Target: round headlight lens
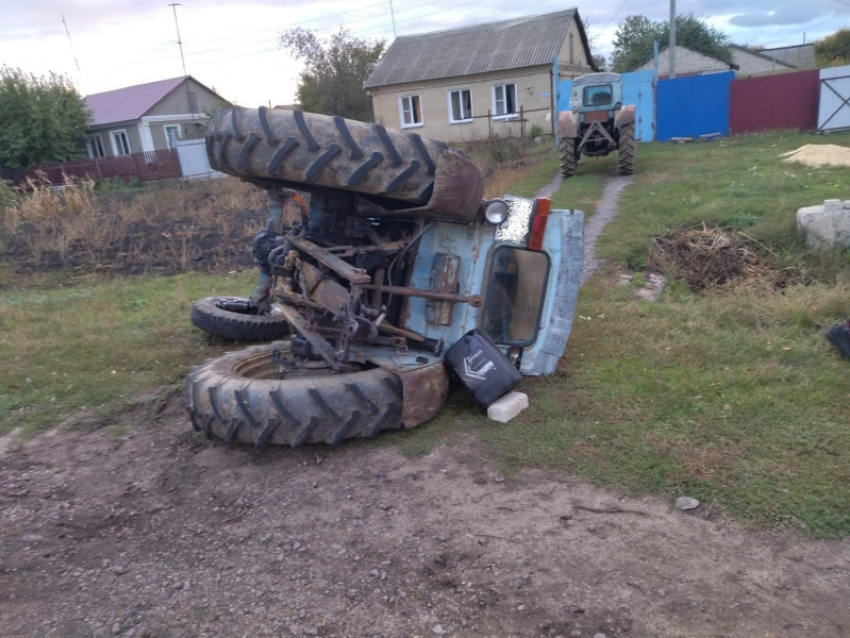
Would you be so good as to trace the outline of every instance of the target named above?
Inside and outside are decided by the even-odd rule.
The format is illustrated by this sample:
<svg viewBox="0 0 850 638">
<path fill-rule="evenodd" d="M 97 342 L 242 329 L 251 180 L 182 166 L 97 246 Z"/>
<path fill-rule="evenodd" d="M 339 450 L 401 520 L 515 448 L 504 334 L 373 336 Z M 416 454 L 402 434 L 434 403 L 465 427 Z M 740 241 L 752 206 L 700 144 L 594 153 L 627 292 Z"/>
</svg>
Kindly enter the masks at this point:
<svg viewBox="0 0 850 638">
<path fill-rule="evenodd" d="M 488 201 L 484 208 L 484 216 L 487 222 L 494 224 L 500 224 L 506 220 L 508 216 L 509 210 L 507 203 L 503 200 L 499 199 Z"/>
</svg>

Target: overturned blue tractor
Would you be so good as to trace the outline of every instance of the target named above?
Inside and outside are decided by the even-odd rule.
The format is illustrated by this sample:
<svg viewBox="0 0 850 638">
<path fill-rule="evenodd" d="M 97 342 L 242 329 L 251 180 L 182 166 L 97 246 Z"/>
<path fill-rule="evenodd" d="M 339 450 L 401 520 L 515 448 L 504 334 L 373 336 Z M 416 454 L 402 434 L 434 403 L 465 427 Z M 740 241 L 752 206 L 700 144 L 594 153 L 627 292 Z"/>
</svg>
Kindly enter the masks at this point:
<svg viewBox="0 0 850 638">
<path fill-rule="evenodd" d="M 446 403 L 451 375 L 485 405 L 515 385 L 520 375 L 552 375 L 569 336 L 583 265 L 583 213 L 570 210 L 550 210 L 549 200 L 511 197 L 483 200 L 484 176 L 480 168 L 446 144 L 372 124 L 290 110 L 234 108 L 215 115 L 205 140 L 212 167 L 267 189 L 272 210 L 266 228 L 253 241 L 253 256 L 259 268 L 259 285 L 250 297 L 211 297 L 194 303 L 192 321 L 208 333 L 232 339 L 268 342 L 213 359 L 193 370 L 186 383 L 185 402 L 195 428 L 227 442 L 241 441 L 262 448 L 270 444 L 336 443 L 351 437 L 373 437 L 383 430 L 414 427 L 434 417 Z"/>
</svg>

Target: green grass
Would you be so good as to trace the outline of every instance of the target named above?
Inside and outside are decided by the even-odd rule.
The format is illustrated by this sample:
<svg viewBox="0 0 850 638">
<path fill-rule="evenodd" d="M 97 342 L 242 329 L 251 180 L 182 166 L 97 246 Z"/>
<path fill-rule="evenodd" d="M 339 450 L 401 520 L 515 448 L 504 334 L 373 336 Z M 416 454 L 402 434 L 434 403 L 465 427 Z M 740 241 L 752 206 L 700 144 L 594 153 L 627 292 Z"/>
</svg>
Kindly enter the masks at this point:
<svg viewBox="0 0 850 638">
<path fill-rule="evenodd" d="M 633 184 L 624 191 L 620 203 L 621 214 L 609 224 L 599 243 L 599 255 L 637 267 L 645 264 L 651 238 L 679 226 L 701 222 L 731 226 L 742 230 L 776 252 L 783 265 L 806 265 L 816 269 L 828 266 L 834 271 L 835 264 L 824 264 L 824 259 L 803 254 L 803 245 L 795 230 L 795 215 L 797 208 L 821 203 L 825 198 L 847 198 L 848 169 L 836 167 L 814 168 L 782 161 L 781 154 L 807 144 L 827 144 L 850 145 L 850 132 L 821 137 L 791 132 L 778 133 L 727 138 L 716 141 L 685 144 L 653 143 L 640 145 L 637 154 L 636 174 Z"/>
<path fill-rule="evenodd" d="M 0 434 L 20 426 L 26 436 L 61 422 L 73 423 L 83 417 L 97 418 L 122 411 L 133 405 L 139 394 L 161 386 L 179 386 L 191 367 L 223 351 L 224 345 L 211 343 L 188 322 L 191 302 L 200 297 L 220 293 L 241 294 L 252 286 L 253 273 L 241 273 L 232 276 L 194 275 L 163 277 L 113 278 L 71 287 L 6 291 L 0 301 L 0 358 L 4 363 L 0 383 Z"/>
<path fill-rule="evenodd" d="M 552 209 L 575 209 L 582 210 L 588 218 L 593 215 L 601 197 L 605 180 L 616 173 L 616 154 L 601 158 L 582 158 L 577 175 L 566 180 L 552 198 Z M 516 183 L 510 193 L 522 197 L 533 197 L 544 186 L 549 183 L 559 170 L 559 160 L 556 153 L 552 153 L 539 167 L 534 174 Z"/>
</svg>

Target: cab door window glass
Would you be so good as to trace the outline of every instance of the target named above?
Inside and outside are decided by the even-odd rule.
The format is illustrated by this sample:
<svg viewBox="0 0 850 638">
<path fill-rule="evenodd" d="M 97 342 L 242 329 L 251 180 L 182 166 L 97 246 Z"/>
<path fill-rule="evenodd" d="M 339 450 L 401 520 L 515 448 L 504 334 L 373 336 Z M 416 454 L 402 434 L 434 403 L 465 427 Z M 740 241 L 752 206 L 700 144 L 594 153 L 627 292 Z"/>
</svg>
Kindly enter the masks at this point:
<svg viewBox="0 0 850 638">
<path fill-rule="evenodd" d="M 549 273 L 549 259 L 546 253 L 526 250 L 508 246 L 500 246 L 494 251 L 482 310 L 481 329 L 498 343 L 516 345 L 525 345 L 535 342 Z"/>
</svg>

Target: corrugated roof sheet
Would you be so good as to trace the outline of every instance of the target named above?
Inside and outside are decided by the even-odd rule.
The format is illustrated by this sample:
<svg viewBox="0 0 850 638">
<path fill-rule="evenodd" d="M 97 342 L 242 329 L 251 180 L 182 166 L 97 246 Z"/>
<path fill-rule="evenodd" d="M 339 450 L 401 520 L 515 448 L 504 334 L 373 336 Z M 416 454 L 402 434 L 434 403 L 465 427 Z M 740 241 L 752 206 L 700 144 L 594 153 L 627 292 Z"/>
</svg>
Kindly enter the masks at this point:
<svg viewBox="0 0 850 638">
<path fill-rule="evenodd" d="M 446 78 L 550 64 L 564 42 L 569 24 L 577 12 L 574 8 L 564 11 L 472 26 L 451 30 L 397 38 L 389 48 L 364 84 L 366 88 Z"/>
<path fill-rule="evenodd" d="M 802 69 L 816 67 L 814 44 L 803 44 L 767 49 L 763 49 L 761 53 L 778 61 Z"/>
<path fill-rule="evenodd" d="M 91 125 L 95 126 L 119 122 L 136 120 L 142 116 L 163 98 L 183 82 L 183 76 L 114 90 L 86 96 L 86 102 L 91 113 Z"/>
</svg>

